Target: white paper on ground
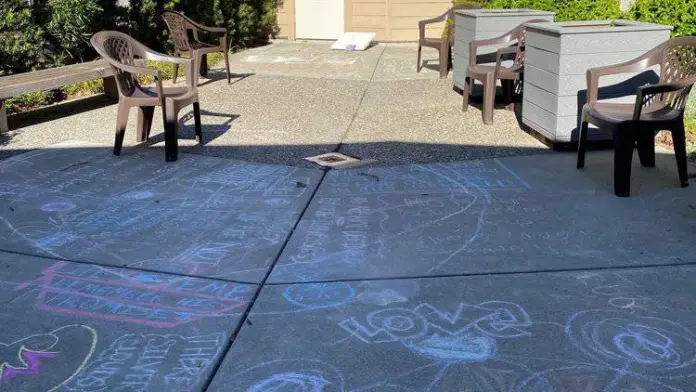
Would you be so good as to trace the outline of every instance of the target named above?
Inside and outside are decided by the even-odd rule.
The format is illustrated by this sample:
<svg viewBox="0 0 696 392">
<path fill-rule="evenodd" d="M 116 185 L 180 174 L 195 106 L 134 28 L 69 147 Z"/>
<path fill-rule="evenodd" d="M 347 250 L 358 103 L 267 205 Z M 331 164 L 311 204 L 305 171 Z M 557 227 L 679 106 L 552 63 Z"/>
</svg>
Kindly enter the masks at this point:
<svg viewBox="0 0 696 392">
<path fill-rule="evenodd" d="M 376 36 L 375 33 L 371 33 L 349 32 L 350 33 L 345 33 L 332 45 L 331 49 L 338 50 L 357 51 L 361 51 L 367 49 Z"/>
</svg>

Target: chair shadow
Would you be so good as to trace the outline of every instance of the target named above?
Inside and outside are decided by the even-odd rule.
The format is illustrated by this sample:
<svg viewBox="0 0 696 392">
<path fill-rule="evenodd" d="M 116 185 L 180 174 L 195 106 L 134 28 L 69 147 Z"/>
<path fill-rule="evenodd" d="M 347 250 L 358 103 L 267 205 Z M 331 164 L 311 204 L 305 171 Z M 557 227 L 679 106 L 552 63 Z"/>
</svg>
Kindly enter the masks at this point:
<svg viewBox="0 0 696 392">
<path fill-rule="evenodd" d="M 432 71 L 439 72 L 440 70 L 439 60 L 437 59 L 425 59 L 421 61 L 421 66 L 420 64 L 421 69 L 427 69 Z"/>
<path fill-rule="evenodd" d="M 204 86 L 220 81 L 226 81 L 226 73 L 224 69 L 215 69 L 208 71 L 207 77 L 199 76 L 199 87 Z M 253 73 L 246 73 L 236 74 L 232 72 L 230 76 L 231 80 L 230 85 L 240 82 L 247 78 L 256 75 Z M 183 85 L 186 79 L 182 77 L 180 77 L 177 82 L 174 86 Z"/>
<path fill-rule="evenodd" d="M 227 118 L 227 120 L 220 124 L 202 124 L 203 144 L 204 145 L 216 139 L 224 134 L 231 128 L 230 125 L 233 121 L 240 117 L 239 115 L 213 112 L 201 109 L 200 113 L 202 117 L 218 117 Z M 179 117 L 178 126 L 178 132 L 177 134 L 179 139 L 195 139 L 195 133 L 194 114 L 192 110 Z M 151 136 L 147 141 L 147 145 L 151 145 L 164 142 L 164 133 Z"/>
</svg>

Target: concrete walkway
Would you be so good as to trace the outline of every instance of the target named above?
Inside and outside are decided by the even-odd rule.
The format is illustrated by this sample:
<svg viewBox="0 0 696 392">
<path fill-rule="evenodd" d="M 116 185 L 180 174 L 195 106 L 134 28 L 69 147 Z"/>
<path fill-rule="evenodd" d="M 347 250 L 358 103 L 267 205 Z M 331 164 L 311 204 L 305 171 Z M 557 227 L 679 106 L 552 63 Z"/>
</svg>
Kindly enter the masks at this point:
<svg viewBox="0 0 696 392">
<path fill-rule="evenodd" d="M 257 162 L 304 166 L 302 158 L 336 150 L 347 154 L 375 160 L 381 165 L 438 162 L 547 152 L 547 147 L 521 130 L 515 114 L 501 109 L 496 111 L 495 126 L 484 126 L 479 108 L 473 105 L 467 113 L 461 113 L 461 96 L 452 90 L 452 81 L 438 79 L 436 51 L 425 48 L 423 56 L 427 66 L 419 73 L 415 72 L 416 45 L 410 44 L 380 44 L 364 52 L 332 52 L 325 42 L 281 42 L 239 53 L 232 56 L 232 70 L 237 76 L 230 87 L 220 81 L 224 76 L 218 67 L 211 74 L 213 79 L 200 87 L 203 129 L 207 139 L 204 147 L 193 143 L 193 116 L 189 109 L 181 113 L 181 144 L 186 152 Z M 0 158 L 67 140 L 81 140 L 112 146 L 116 107 L 109 102 L 90 100 L 59 106 L 55 111 L 62 118 L 54 119 L 44 113 L 32 114 L 24 122 L 14 121 L 15 132 L 0 136 Z M 163 140 L 161 114 L 156 111 L 151 144 L 160 147 Z M 133 111 L 126 137 L 126 145 L 135 145 L 135 111 Z M 79 111 L 95 105 L 93 110 Z"/>
<path fill-rule="evenodd" d="M 453 152 L 475 150 L 474 143 L 452 147 L 449 155 L 412 155 L 416 161 L 400 165 L 402 150 L 370 167 L 325 171 L 299 163 L 300 149 L 280 131 L 273 146 L 237 160 L 206 155 L 216 152 L 191 145 L 177 162 L 165 164 L 161 148 L 129 147 L 116 159 L 105 137 L 114 117 L 103 117 L 100 128 L 93 111 L 22 129 L 5 148 L 12 156 L 0 162 L 0 391 L 409 392 L 413 391 L 558 392 L 610 391 L 690 392 L 696 384 L 696 314 L 694 310 L 696 187 L 679 189 L 674 157 L 660 152 L 655 170 L 634 165 L 632 199 L 618 199 L 611 194 L 612 154 L 590 151 L 585 171 L 575 170 L 573 154 L 550 153 L 519 157 L 500 146 L 483 144 L 491 159 L 457 159 Z M 310 140 L 344 119 L 327 108 L 349 98 L 353 84 L 365 83 L 357 106 L 389 102 L 388 96 L 417 83 L 447 86 L 438 80 L 402 80 L 400 89 L 386 82 L 255 75 L 229 87 L 216 80 L 201 92 L 209 107 L 215 104 L 214 88 L 239 96 L 255 79 L 274 87 L 277 107 L 263 118 Z M 262 127 L 252 121 L 260 97 L 235 102 L 241 114 L 215 140 L 233 140 L 234 123 Z M 78 133 L 89 141 L 67 141 L 18 154 L 42 127 L 53 127 L 47 138 L 61 139 Z M 323 91 L 322 83 L 345 83 L 344 89 L 307 96 L 299 84 Z M 388 107 L 406 116 L 415 110 L 415 99 L 404 94 L 403 108 Z M 431 101 L 430 110 L 445 114 L 448 106 Z M 322 107 L 327 116 L 311 115 L 311 107 Z M 209 123 L 231 119 L 207 114 Z M 284 123 L 282 111 L 297 113 Z M 377 132 L 390 121 L 371 124 Z M 427 125 L 413 122 L 413 130 L 427 129 Z M 262 161 L 287 161 L 293 165 L 278 165 Z M 347 118 L 346 131 L 359 121 Z M 317 151 L 320 142 L 301 147 Z M 108 116 L 110 106 L 95 111 Z M 306 125 L 308 134 L 293 130 Z M 245 62 L 242 52 L 234 64 Z"/>
</svg>

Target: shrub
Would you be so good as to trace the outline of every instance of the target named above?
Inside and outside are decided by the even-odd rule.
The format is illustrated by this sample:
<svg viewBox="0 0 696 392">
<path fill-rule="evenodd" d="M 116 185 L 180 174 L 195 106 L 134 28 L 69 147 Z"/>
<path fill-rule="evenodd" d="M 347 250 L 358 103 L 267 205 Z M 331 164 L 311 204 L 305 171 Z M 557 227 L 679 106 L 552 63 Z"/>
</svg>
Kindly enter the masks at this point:
<svg viewBox="0 0 696 392">
<path fill-rule="evenodd" d="M 44 44 L 44 31 L 34 23 L 32 12 L 25 0 L 1 0 L 0 5 L 0 73 L 14 73 L 27 71 L 45 66 L 50 60 Z"/>
<path fill-rule="evenodd" d="M 673 36 L 687 36 L 696 34 L 696 2 L 692 0 L 637 0 L 627 15 L 628 18 L 649 22 L 671 25 L 674 27 Z"/>
<path fill-rule="evenodd" d="M 94 20 L 101 16 L 102 9 L 95 0 L 49 0 L 50 16 L 50 21 L 47 26 L 48 32 L 56 44 L 56 51 L 66 57 L 72 62 L 83 61 L 83 55 L 89 51 L 89 39 L 93 33 Z"/>
<path fill-rule="evenodd" d="M 618 0 L 481 0 L 473 2 L 481 4 L 483 8 L 496 9 L 511 9 L 519 8 L 549 11 L 556 12 L 556 21 L 574 21 L 611 19 L 618 18 L 621 14 Z M 471 0 L 454 0 L 454 4 L 471 3 Z"/>
</svg>

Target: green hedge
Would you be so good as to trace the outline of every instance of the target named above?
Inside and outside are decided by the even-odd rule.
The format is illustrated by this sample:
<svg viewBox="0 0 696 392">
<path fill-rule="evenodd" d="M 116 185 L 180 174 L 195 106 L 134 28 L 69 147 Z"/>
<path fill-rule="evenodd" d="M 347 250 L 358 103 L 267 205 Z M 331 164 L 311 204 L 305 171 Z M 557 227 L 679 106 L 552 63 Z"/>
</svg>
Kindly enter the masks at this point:
<svg viewBox="0 0 696 392">
<path fill-rule="evenodd" d="M 262 44 L 277 33 L 276 12 L 276 0 L 130 0 L 130 8 L 118 6 L 118 0 L 0 0 L 0 74 L 16 73 L 96 59 L 96 54 L 89 44 L 89 38 L 96 32 L 104 30 L 117 30 L 126 32 L 153 49 L 165 52 L 172 47 L 168 39 L 166 27 L 160 17 L 163 10 L 178 10 L 204 25 L 223 26 L 229 30 L 231 46 L 240 48 Z"/>
<path fill-rule="evenodd" d="M 92 60 L 98 57 L 88 42 L 95 32 L 106 30 L 119 30 L 129 34 L 149 47 L 159 51 L 167 52 L 172 50 L 166 27 L 160 16 L 164 10 L 178 10 L 202 24 L 213 26 L 223 26 L 228 29 L 231 46 L 236 49 L 263 44 L 278 31 L 276 20 L 276 0 L 130 0 L 130 8 L 119 6 L 116 0 L 0 0 L 0 75 L 19 73 Z M 12 112 L 61 100 L 68 96 L 82 95 L 98 91 L 102 88 L 101 84 L 93 82 L 69 86 L 60 90 L 33 93 L 8 100 L 8 110 Z M 218 38 L 202 36 L 203 40 L 215 40 Z M 169 68 L 163 67 L 163 72 L 168 76 Z M 218 59 L 208 59 L 211 63 Z"/>
<path fill-rule="evenodd" d="M 497 9 L 532 9 L 556 12 L 556 21 L 571 21 L 613 19 L 618 18 L 621 14 L 618 0 L 481 0 L 472 2 L 481 4 L 482 8 Z M 471 3 L 471 0 L 454 0 L 453 4 Z"/>
<path fill-rule="evenodd" d="M 631 10 L 624 13 L 620 13 L 619 0 L 477 0 L 454 0 L 453 4 L 469 3 L 473 2 L 481 4 L 483 8 L 521 8 L 552 11 L 556 13 L 556 21 L 573 21 L 611 19 L 620 18 L 663 24 L 674 26 L 673 36 L 679 36 L 696 35 L 696 1 L 692 0 L 637 0 Z"/>
<path fill-rule="evenodd" d="M 650 22 L 670 25 L 674 27 L 673 36 L 683 36 L 696 35 L 696 1 L 692 0 L 637 0 L 633 7 L 626 16 L 632 19 Z"/>
</svg>

